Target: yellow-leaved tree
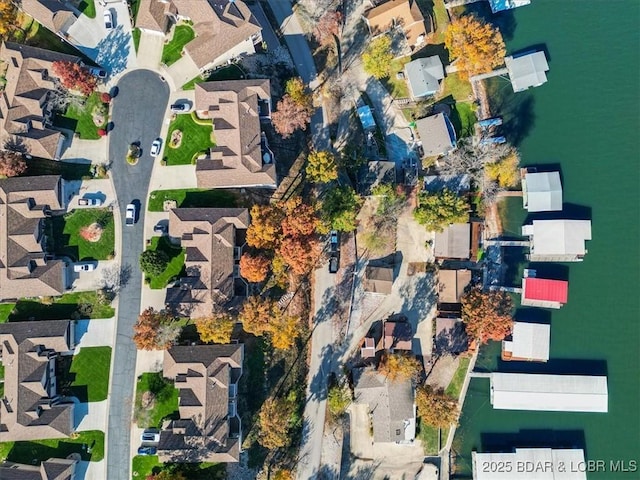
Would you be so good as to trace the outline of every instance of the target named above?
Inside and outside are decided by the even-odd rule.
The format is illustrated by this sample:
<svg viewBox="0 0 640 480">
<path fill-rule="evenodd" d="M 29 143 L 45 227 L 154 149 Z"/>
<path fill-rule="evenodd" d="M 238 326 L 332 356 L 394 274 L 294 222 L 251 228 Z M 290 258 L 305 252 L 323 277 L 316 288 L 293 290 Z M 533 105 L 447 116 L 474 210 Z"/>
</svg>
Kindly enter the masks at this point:
<svg viewBox="0 0 640 480">
<path fill-rule="evenodd" d="M 518 153 L 515 149 L 511 149 L 507 155 L 500 159 L 494 162 L 486 164 L 485 169 L 488 178 L 498 183 L 499 186 L 505 188 L 511 188 L 516 186 L 520 183 L 519 168 L 520 159 Z"/>
<path fill-rule="evenodd" d="M 208 317 L 195 319 L 195 323 L 198 334 L 202 342 L 208 343 L 211 342 L 221 344 L 225 344 L 230 343 L 233 330 L 236 320 L 230 315 L 226 313 L 215 313 Z"/>
</svg>

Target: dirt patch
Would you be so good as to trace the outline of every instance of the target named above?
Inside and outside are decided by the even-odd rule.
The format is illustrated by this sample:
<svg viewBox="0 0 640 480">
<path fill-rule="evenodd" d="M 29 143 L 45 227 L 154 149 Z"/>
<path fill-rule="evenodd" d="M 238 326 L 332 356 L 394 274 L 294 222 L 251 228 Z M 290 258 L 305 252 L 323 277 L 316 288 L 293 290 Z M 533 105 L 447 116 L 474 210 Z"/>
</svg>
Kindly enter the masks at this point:
<svg viewBox="0 0 640 480">
<path fill-rule="evenodd" d="M 174 130 L 171 135 L 170 141 L 169 143 L 169 147 L 175 149 L 180 148 L 183 136 L 183 135 L 182 131 L 178 130 Z"/>
<path fill-rule="evenodd" d="M 149 391 L 147 391 L 143 393 L 141 400 L 141 404 L 142 408 L 146 410 L 150 410 L 154 408 L 155 404 L 155 394 Z"/>
<path fill-rule="evenodd" d="M 80 229 L 80 237 L 89 242 L 94 243 L 100 241 L 103 232 L 103 228 L 97 223 L 93 223 Z"/>
</svg>

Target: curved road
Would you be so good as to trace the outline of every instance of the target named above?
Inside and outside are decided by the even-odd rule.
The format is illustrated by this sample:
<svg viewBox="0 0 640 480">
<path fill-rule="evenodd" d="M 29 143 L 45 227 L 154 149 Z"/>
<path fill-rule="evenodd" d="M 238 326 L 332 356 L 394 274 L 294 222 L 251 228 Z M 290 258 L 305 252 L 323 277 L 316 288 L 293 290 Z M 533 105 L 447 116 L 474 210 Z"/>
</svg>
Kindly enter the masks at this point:
<svg viewBox="0 0 640 480">
<path fill-rule="evenodd" d="M 152 141 L 159 136 L 169 97 L 169 87 L 156 73 L 146 70 L 135 70 L 122 77 L 118 84 L 119 93 L 113 100 L 112 112 L 113 130 L 109 135 L 109 158 L 111 162 L 111 173 L 115 187 L 122 227 L 121 244 L 121 261 L 123 266 L 129 265 L 131 269 L 130 279 L 120 290 L 117 314 L 117 328 L 110 393 L 107 443 L 107 479 L 112 480 L 130 480 L 130 432 L 135 379 L 136 349 L 132 341 L 133 327 L 140 311 L 142 274 L 139 269 L 138 258 L 143 249 L 144 235 L 143 231 L 147 192 L 154 161 L 158 161 L 148 155 Z M 128 147 L 132 142 L 140 142 L 143 153 L 136 166 L 127 165 L 125 158 Z M 126 205 L 132 201 L 138 205 L 138 219 L 134 226 L 124 226 L 124 215 Z"/>
</svg>

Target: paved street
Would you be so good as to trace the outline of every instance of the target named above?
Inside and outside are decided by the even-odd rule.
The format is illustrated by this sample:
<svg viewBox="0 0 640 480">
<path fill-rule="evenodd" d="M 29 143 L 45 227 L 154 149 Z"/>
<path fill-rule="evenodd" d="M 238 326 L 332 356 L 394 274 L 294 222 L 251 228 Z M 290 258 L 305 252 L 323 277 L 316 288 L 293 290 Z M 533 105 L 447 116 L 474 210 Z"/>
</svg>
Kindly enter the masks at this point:
<svg viewBox="0 0 640 480">
<path fill-rule="evenodd" d="M 121 256 L 122 266 L 131 266 L 132 274 L 128 283 L 122 287 L 119 298 L 118 319 L 110 396 L 110 413 L 107 440 L 107 476 L 108 480 L 129 479 L 130 431 L 135 379 L 136 349 L 132 341 L 132 328 L 142 307 L 140 303 L 142 278 L 138 265 L 138 259 L 144 245 L 143 230 L 147 191 L 153 163 L 159 161 L 150 157 L 149 152 L 152 141 L 159 135 L 169 96 L 169 87 L 154 73 L 147 70 L 137 70 L 123 76 L 118 85 L 120 94 L 114 99 L 112 117 L 115 127 L 110 135 L 109 156 L 112 163 L 112 175 L 119 203 L 115 211 L 123 220 L 126 203 L 133 202 L 138 206 L 138 222 L 132 227 L 125 226 L 122 220 L 122 249 Z M 128 147 L 131 142 L 140 142 L 143 153 L 136 166 L 127 165 L 125 158 Z"/>
</svg>

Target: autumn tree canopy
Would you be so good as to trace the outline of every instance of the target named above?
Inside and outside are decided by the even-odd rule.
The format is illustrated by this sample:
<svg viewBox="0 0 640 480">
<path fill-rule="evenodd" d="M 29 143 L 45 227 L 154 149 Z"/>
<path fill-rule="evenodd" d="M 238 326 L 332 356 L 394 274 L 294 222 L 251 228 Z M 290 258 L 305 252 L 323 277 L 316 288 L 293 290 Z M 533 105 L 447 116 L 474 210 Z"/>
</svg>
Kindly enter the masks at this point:
<svg viewBox="0 0 640 480">
<path fill-rule="evenodd" d="M 157 311 L 153 308 L 149 307 L 142 312 L 138 317 L 137 323 L 134 326 L 134 333 L 133 340 L 139 350 L 160 350 L 168 348 L 174 344 L 180 334 L 181 328 L 170 313 L 166 311 Z"/>
<path fill-rule="evenodd" d="M 513 147 L 508 154 L 502 158 L 494 162 L 488 163 L 485 166 L 486 174 L 489 180 L 497 182 L 498 186 L 504 188 L 510 188 L 515 187 L 520 183 L 519 167 L 520 159 L 517 151 Z"/>
<path fill-rule="evenodd" d="M 330 151 L 312 151 L 309 155 L 307 159 L 306 171 L 307 177 L 311 182 L 322 183 L 327 183 L 338 178 L 338 165 L 335 157 Z"/>
<path fill-rule="evenodd" d="M 242 322 L 243 328 L 246 332 L 259 336 L 271 331 L 270 322 L 277 317 L 281 316 L 280 308 L 274 300 L 269 298 L 264 299 L 259 296 L 254 295 L 247 298 L 243 304 L 238 319 Z"/>
<path fill-rule="evenodd" d="M 17 9 L 13 1 L 7 0 L 0 0 L 0 38 L 5 39 L 8 33 L 12 31 L 15 28 L 17 21 L 16 22 Z"/>
<path fill-rule="evenodd" d="M 302 332 L 302 323 L 300 317 L 283 314 L 283 315 L 276 316 L 270 324 L 270 330 L 272 345 L 276 348 L 282 350 L 288 350 L 294 346 L 297 338 L 299 338 Z"/>
<path fill-rule="evenodd" d="M 317 23 L 313 33 L 318 43 L 324 46 L 334 44 L 339 36 L 343 18 L 341 12 L 335 11 L 326 11 L 320 18 Z"/>
<path fill-rule="evenodd" d="M 317 238 L 309 236 L 308 237 L 297 236 L 293 237 L 287 237 L 282 240 L 279 250 L 281 256 L 294 273 L 300 275 L 304 275 L 310 272 L 317 263 L 319 259 L 321 251 L 321 247 Z"/>
<path fill-rule="evenodd" d="M 251 283 L 258 283 L 264 281 L 269 271 L 270 261 L 266 256 L 260 254 L 254 255 L 248 253 L 244 253 L 241 258 L 239 263 L 241 276 Z"/>
<path fill-rule="evenodd" d="M 97 84 L 97 78 L 90 73 L 86 68 L 77 63 L 66 61 L 54 61 L 52 64 L 52 69 L 55 75 L 59 78 L 62 85 L 67 89 L 80 92 L 83 96 L 88 96 L 95 91 Z"/>
<path fill-rule="evenodd" d="M 397 353 L 385 355 L 382 360 L 378 370 L 390 380 L 403 379 L 411 379 L 415 380 L 419 377 L 422 370 L 422 365 L 414 356 Z"/>
<path fill-rule="evenodd" d="M 271 450 L 288 446 L 290 442 L 289 430 L 290 428 L 290 421 L 293 410 L 292 405 L 284 399 L 278 399 L 270 398 L 265 401 L 260 410 L 259 415 L 259 427 L 258 442 L 264 447 Z"/>
<path fill-rule="evenodd" d="M 248 228 L 246 234 L 247 245 L 260 249 L 275 249 L 280 239 L 282 222 L 284 219 L 284 212 L 276 206 L 272 205 L 253 205 L 250 212 L 251 218 L 251 223 Z"/>
<path fill-rule="evenodd" d="M 419 194 L 418 200 L 418 204 L 413 213 L 417 222 L 425 226 L 427 230 L 432 231 L 441 232 L 449 225 L 455 223 L 467 223 L 469 216 L 469 207 L 466 199 L 447 189 L 435 193 L 431 193 L 424 191 Z"/>
<path fill-rule="evenodd" d="M 195 319 L 196 329 L 201 341 L 205 343 L 209 343 L 226 344 L 230 343 L 234 326 L 236 322 L 235 318 L 230 314 L 223 312 L 217 312 L 208 317 Z"/>
<path fill-rule="evenodd" d="M 331 226 L 332 229 L 344 232 L 350 232 L 356 229 L 357 224 L 356 219 L 357 214 L 362 202 L 361 198 L 351 186 L 342 186 L 341 187 L 333 188 L 328 191 L 322 203 L 322 210 L 323 218 L 327 224 Z"/>
<path fill-rule="evenodd" d="M 315 233 L 319 225 L 319 220 L 314 206 L 303 203 L 302 198 L 298 196 L 291 198 L 282 204 L 282 208 L 284 213 L 284 218 L 281 225 L 282 229 L 282 233 L 284 237 L 288 237 L 309 236 Z"/>
<path fill-rule="evenodd" d="M 391 38 L 387 35 L 381 35 L 369 43 L 365 51 L 361 56 L 365 72 L 377 79 L 389 77 L 391 70 L 391 64 L 393 60 L 393 55 L 391 51 Z"/>
<path fill-rule="evenodd" d="M 505 45 L 500 30 L 472 15 L 465 15 L 453 20 L 449 25 L 445 33 L 445 45 L 453 59 L 462 77 L 466 77 L 488 72 L 503 64 L 506 53 Z"/>
<path fill-rule="evenodd" d="M 416 388 L 415 400 L 417 408 L 421 421 L 428 425 L 438 428 L 448 428 L 452 424 L 457 422 L 458 412 L 458 403 L 456 399 L 446 394 L 442 388 L 436 390 L 429 385 L 424 384 Z"/>
<path fill-rule="evenodd" d="M 498 291 L 483 292 L 480 288 L 474 287 L 461 298 L 462 308 L 462 319 L 465 324 L 466 330 L 470 338 L 477 339 L 484 344 L 490 340 L 501 341 L 512 332 L 513 322 L 511 315 L 513 307 L 512 299 L 506 292 Z"/>
<path fill-rule="evenodd" d="M 272 122 L 276 131 L 284 138 L 288 138 L 298 129 L 305 130 L 308 123 L 310 122 L 313 111 L 312 98 L 306 87 L 300 78 L 296 77 L 287 81 L 285 88 L 285 94 L 277 104 L 276 110 L 272 115 Z"/>
<path fill-rule="evenodd" d="M 20 175 L 25 172 L 27 168 L 27 164 L 22 154 L 18 152 L 6 151 L 0 151 L 0 177 L 12 177 Z"/>
</svg>

